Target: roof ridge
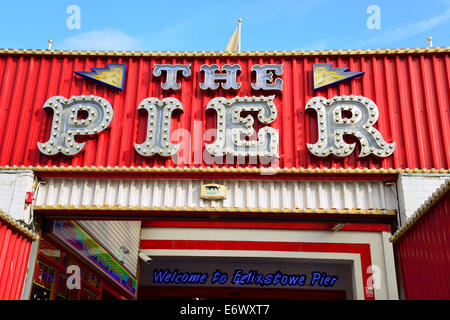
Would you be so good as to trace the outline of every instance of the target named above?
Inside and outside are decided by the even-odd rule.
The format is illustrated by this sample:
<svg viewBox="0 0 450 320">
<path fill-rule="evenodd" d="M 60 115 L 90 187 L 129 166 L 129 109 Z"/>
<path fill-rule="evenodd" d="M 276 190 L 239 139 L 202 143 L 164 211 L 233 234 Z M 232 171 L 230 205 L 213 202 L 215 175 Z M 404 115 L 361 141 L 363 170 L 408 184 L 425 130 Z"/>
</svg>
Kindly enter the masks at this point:
<svg viewBox="0 0 450 320">
<path fill-rule="evenodd" d="M 450 192 L 450 179 L 447 179 L 442 185 L 435 190 L 432 194 L 414 213 L 393 235 L 390 239 L 391 242 L 397 241 L 400 237 L 404 234 L 414 225 L 415 225 L 418 220 L 425 215 L 432 206 L 448 192 Z"/>
<path fill-rule="evenodd" d="M 450 53 L 450 47 L 417 47 L 419 48 L 367 49 L 344 49 L 322 50 L 306 50 L 260 51 L 246 51 L 236 52 L 214 51 L 125 51 L 113 50 L 109 51 L 103 50 L 83 50 L 29 49 L 0 48 L 0 54 L 31 54 L 54 55 L 89 55 L 112 56 L 226 56 L 224 57 L 233 56 L 295 56 L 314 55 L 318 56 L 325 55 L 352 55 L 361 54 L 365 55 L 388 54 L 401 54 L 424 53 Z"/>
<path fill-rule="evenodd" d="M 195 166 L 191 167 L 175 166 L 158 166 L 136 166 L 132 165 L 128 166 L 91 166 L 67 165 L 69 166 L 45 165 L 28 166 L 22 165 L 6 165 L 0 167 L 0 171 L 19 170 L 30 170 L 38 172 L 84 172 L 88 171 L 93 172 L 145 172 L 149 173 L 158 172 L 207 172 L 224 172 L 247 173 L 255 173 L 266 172 L 310 174 L 320 173 L 335 174 L 388 174 L 415 173 L 450 174 L 450 168 L 442 168 L 438 169 L 434 168 L 416 168 L 412 169 L 408 168 L 345 168 L 325 167 L 321 168 L 303 167 L 278 167 L 274 168 L 268 167 L 227 167 Z"/>
<path fill-rule="evenodd" d="M 31 230 L 22 225 L 21 223 L 12 217 L 8 214 L 4 212 L 0 209 L 0 220 L 2 220 L 7 224 L 12 227 L 21 232 L 27 237 L 29 238 L 33 241 L 37 240 L 39 237 L 39 235 Z"/>
</svg>

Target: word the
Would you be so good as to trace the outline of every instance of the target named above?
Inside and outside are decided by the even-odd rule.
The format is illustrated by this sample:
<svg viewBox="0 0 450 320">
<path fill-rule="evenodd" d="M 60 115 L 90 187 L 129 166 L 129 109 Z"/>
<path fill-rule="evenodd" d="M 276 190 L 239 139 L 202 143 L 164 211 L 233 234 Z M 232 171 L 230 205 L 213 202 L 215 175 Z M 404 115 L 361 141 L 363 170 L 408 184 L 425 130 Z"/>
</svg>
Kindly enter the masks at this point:
<svg viewBox="0 0 450 320">
<path fill-rule="evenodd" d="M 241 88 L 241 84 L 237 82 L 237 73 L 241 70 L 241 66 L 237 64 L 230 65 L 226 63 L 222 68 L 222 73 L 218 64 L 209 65 L 205 64 L 201 66 L 200 71 L 204 71 L 204 82 L 198 85 L 203 90 L 216 90 L 220 87 L 225 90 L 237 90 Z M 273 64 L 259 65 L 257 64 L 252 66 L 251 71 L 256 73 L 256 81 L 250 84 L 254 90 L 273 90 L 282 91 L 283 79 L 277 78 L 273 83 L 273 73 L 279 75 L 283 75 L 283 64 Z M 161 84 L 162 89 L 167 90 L 179 90 L 181 85 L 178 81 L 178 72 L 182 72 L 182 76 L 187 77 L 191 75 L 190 64 L 156 64 L 152 74 L 156 77 L 161 76 L 164 70 L 166 73 L 166 81 Z"/>
</svg>

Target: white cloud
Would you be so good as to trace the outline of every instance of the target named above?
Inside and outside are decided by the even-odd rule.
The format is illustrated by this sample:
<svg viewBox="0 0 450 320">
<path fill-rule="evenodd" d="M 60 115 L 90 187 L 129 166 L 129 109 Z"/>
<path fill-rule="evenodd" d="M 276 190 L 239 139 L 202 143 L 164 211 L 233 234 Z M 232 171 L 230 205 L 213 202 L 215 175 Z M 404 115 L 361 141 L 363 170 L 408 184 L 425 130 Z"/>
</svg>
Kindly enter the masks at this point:
<svg viewBox="0 0 450 320">
<path fill-rule="evenodd" d="M 110 29 L 106 28 L 102 30 L 95 30 L 79 33 L 73 36 L 61 40 L 60 42 L 56 41 L 54 47 L 56 49 L 86 50 L 137 50 L 141 49 L 141 42 L 140 40 L 129 35 L 118 29 Z"/>
<path fill-rule="evenodd" d="M 294 49 L 299 51 L 304 50 L 321 50 L 328 49 L 330 46 L 330 40 L 325 40 L 319 40 L 304 46 L 305 47 Z"/>
</svg>

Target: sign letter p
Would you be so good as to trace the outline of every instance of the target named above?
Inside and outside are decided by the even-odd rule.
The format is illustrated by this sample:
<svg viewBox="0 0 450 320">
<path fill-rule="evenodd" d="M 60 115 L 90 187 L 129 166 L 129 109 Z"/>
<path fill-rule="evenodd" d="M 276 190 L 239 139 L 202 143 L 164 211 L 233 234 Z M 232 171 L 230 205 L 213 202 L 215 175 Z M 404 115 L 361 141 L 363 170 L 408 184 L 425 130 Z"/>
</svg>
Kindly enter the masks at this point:
<svg viewBox="0 0 450 320">
<path fill-rule="evenodd" d="M 75 136 L 82 135 L 96 135 L 108 127 L 112 120 L 113 114 L 113 110 L 111 104 L 103 98 L 95 96 L 83 96 L 75 96 L 69 99 L 59 96 L 52 97 L 44 103 L 44 108 L 52 108 L 54 113 L 50 139 L 44 143 L 37 143 L 39 149 L 43 154 L 50 155 L 55 155 L 59 153 L 70 156 L 80 153 L 86 142 L 80 143 L 75 142 Z M 80 118 L 82 112 L 85 114 L 86 118 Z"/>
</svg>

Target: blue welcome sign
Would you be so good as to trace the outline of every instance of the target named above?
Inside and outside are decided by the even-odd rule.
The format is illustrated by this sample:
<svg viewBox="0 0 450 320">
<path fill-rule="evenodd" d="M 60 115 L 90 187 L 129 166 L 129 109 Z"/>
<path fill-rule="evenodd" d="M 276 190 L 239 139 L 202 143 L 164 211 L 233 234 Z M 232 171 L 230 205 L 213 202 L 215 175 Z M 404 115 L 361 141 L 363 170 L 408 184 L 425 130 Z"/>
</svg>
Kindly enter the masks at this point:
<svg viewBox="0 0 450 320">
<path fill-rule="evenodd" d="M 256 270 L 250 270 L 246 271 L 242 269 L 235 269 L 232 275 L 217 269 L 214 273 L 204 272 L 182 272 L 177 269 L 172 270 L 168 269 L 153 269 L 153 284 L 173 284 L 184 285 L 188 284 L 197 285 L 213 284 L 226 285 L 240 285 L 244 286 L 253 285 L 258 285 L 262 287 L 275 286 L 279 285 L 284 286 L 298 286 L 302 287 L 306 285 L 313 287 L 334 287 L 339 278 L 337 275 L 330 275 L 325 272 L 319 271 L 314 271 L 309 274 L 289 274 L 278 271 L 271 273 L 261 273 Z"/>
</svg>

